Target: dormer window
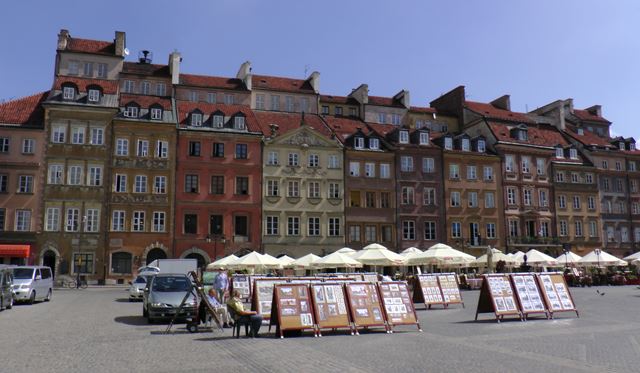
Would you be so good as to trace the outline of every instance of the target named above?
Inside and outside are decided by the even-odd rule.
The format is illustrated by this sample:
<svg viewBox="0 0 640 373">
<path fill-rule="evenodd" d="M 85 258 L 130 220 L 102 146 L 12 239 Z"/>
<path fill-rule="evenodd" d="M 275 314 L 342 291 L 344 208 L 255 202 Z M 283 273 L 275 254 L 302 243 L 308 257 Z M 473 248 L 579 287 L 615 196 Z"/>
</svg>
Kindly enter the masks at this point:
<svg viewBox="0 0 640 373">
<path fill-rule="evenodd" d="M 584 134 L 584 130 L 583 128 L 579 128 L 577 129 L 577 133 L 579 136 L 583 136 Z"/>
<path fill-rule="evenodd" d="M 246 128 L 245 121 L 245 117 L 241 115 L 239 115 L 234 118 L 234 128 L 237 130 L 245 130 Z"/>
<path fill-rule="evenodd" d="M 125 108 L 124 112 L 124 116 L 128 118 L 137 118 L 139 113 L 139 108 L 137 105 L 133 104 L 128 104 Z"/>
<path fill-rule="evenodd" d="M 224 124 L 224 115 L 221 114 L 221 113 L 217 113 L 213 115 L 213 127 L 216 128 L 222 128 Z"/>
<path fill-rule="evenodd" d="M 364 147 L 364 138 L 360 137 L 355 137 L 354 142 L 354 148 L 357 149 L 363 149 Z"/>
<path fill-rule="evenodd" d="M 528 135 L 526 130 L 521 129 L 517 131 L 518 140 L 523 141 L 528 141 Z"/>
<path fill-rule="evenodd" d="M 375 138 L 370 138 L 369 141 L 369 148 L 373 150 L 378 150 L 379 148 L 379 139 Z"/>
<path fill-rule="evenodd" d="M 161 107 L 155 106 L 150 108 L 150 119 L 155 120 L 161 120 L 162 118 L 162 114 L 163 110 Z"/>
<path fill-rule="evenodd" d="M 618 145 L 620 150 L 624 150 L 622 151 L 626 150 L 625 143 L 623 142 L 619 142 Z"/>
<path fill-rule="evenodd" d="M 429 133 L 427 132 L 420 132 L 419 143 L 421 145 L 429 145 Z"/>
<path fill-rule="evenodd" d="M 452 150 L 453 146 L 453 142 L 451 137 L 445 137 L 444 142 L 444 146 L 446 150 Z"/>
<path fill-rule="evenodd" d="M 198 126 L 198 127 L 202 125 L 202 114 L 198 112 L 193 112 L 192 114 L 191 112 L 190 125 L 193 126 Z"/>
<path fill-rule="evenodd" d="M 560 147 L 558 147 L 555 149 L 556 153 L 556 158 L 564 158 L 564 152 L 562 148 Z"/>
<path fill-rule="evenodd" d="M 95 103 L 99 102 L 100 98 L 100 90 L 94 88 L 92 89 L 88 89 L 88 101 L 91 102 Z"/>
<path fill-rule="evenodd" d="M 403 130 L 399 132 L 399 142 L 402 144 L 408 144 L 409 140 L 409 135 L 408 131 L 404 130 Z"/>
<path fill-rule="evenodd" d="M 577 149 L 573 148 L 572 147 L 569 151 L 570 155 L 570 158 L 573 159 L 578 159 Z"/>
<path fill-rule="evenodd" d="M 486 144 L 484 139 L 479 139 L 477 143 L 477 151 L 481 153 L 487 152 L 486 151 Z"/>
<path fill-rule="evenodd" d="M 470 142 L 468 138 L 463 138 L 461 144 L 461 150 L 464 151 L 470 151 Z"/>
<path fill-rule="evenodd" d="M 629 149 L 632 151 L 635 151 L 635 143 L 631 142 L 629 145 Z"/>
<path fill-rule="evenodd" d="M 75 89 L 73 86 L 64 86 L 63 89 L 63 99 L 66 100 L 71 100 L 75 99 L 76 90 Z"/>
</svg>

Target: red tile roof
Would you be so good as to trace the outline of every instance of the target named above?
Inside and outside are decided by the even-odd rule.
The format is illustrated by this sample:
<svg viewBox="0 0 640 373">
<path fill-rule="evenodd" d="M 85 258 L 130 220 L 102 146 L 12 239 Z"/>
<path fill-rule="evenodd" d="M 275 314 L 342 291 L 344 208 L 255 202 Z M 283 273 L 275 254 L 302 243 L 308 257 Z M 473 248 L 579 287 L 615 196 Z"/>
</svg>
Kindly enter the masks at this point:
<svg viewBox="0 0 640 373">
<path fill-rule="evenodd" d="M 385 137 L 392 132 L 400 128 L 399 126 L 387 124 L 369 123 L 367 123 L 370 128 L 371 128 L 382 137 Z"/>
<path fill-rule="evenodd" d="M 514 112 L 508 110 L 504 110 L 487 103 L 482 103 L 469 101 L 465 101 L 465 105 L 468 109 L 473 111 L 489 119 L 493 119 L 500 120 L 516 122 L 521 123 L 529 123 L 533 124 L 535 122 L 524 113 Z"/>
<path fill-rule="evenodd" d="M 47 91 L 25 97 L 5 102 L 0 104 L 0 123 L 4 124 L 33 126 L 43 126 L 44 114 L 41 104 L 48 96 L 49 92 Z"/>
<path fill-rule="evenodd" d="M 74 38 L 69 38 L 67 45 L 65 50 L 73 52 L 84 53 L 98 54 L 109 55 L 115 55 L 115 44 L 112 42 L 94 40 Z"/>
<path fill-rule="evenodd" d="M 527 126 L 528 130 L 528 141 L 522 141 L 512 137 L 510 131 L 515 126 L 497 122 L 488 122 L 489 127 L 498 140 L 498 141 L 531 145 L 551 147 L 559 144 L 564 147 L 570 145 L 567 141 L 555 127 L 543 124 Z"/>
<path fill-rule="evenodd" d="M 136 74 L 140 75 L 162 77 L 170 77 L 169 65 L 153 64 L 144 64 L 132 62 L 124 62 L 123 67 L 122 73 Z"/>
<path fill-rule="evenodd" d="M 259 75 L 252 75 L 252 88 L 285 92 L 315 94 L 313 88 L 308 80 L 297 79 Z"/>
<path fill-rule="evenodd" d="M 124 106 L 130 102 L 135 102 L 143 108 L 148 108 L 154 104 L 158 104 L 162 106 L 166 110 L 171 110 L 171 101 L 170 99 L 154 96 L 141 95 L 129 94 L 120 94 L 120 106 Z"/>
<path fill-rule="evenodd" d="M 93 79 L 78 78 L 65 76 L 59 76 L 55 78 L 53 90 L 62 90 L 62 84 L 67 83 L 71 83 L 75 84 L 78 88 L 79 92 L 86 92 L 88 86 L 93 85 L 97 85 L 101 87 L 104 94 L 117 94 L 118 90 L 118 81 L 111 80 Z"/>
<path fill-rule="evenodd" d="M 240 112 L 245 115 L 245 123 L 249 132 L 262 132 L 262 128 L 258 122 L 254 113 L 248 106 L 242 105 L 229 105 L 217 103 L 216 104 L 200 102 L 182 101 L 177 101 L 177 115 L 180 125 L 187 125 L 188 117 L 191 112 L 197 109 L 206 115 L 210 115 L 217 111 L 223 112 L 225 116 L 231 116 Z"/>
<path fill-rule="evenodd" d="M 301 127 L 302 115 L 299 113 L 292 113 L 263 111 L 255 111 L 255 115 L 262 128 L 263 133 L 268 137 L 270 133 L 270 124 L 278 124 L 278 135 L 282 135 Z M 331 138 L 331 132 L 325 124 L 320 116 L 313 114 L 304 114 L 304 123 L 318 132 L 328 138 Z"/>
<path fill-rule="evenodd" d="M 344 142 L 348 138 L 357 132 L 359 128 L 365 135 L 373 133 L 370 127 L 368 127 L 366 123 L 360 120 L 345 117 L 325 116 L 324 119 L 327 124 L 333 131 L 337 136 L 340 141 Z"/>
<path fill-rule="evenodd" d="M 567 124 L 565 133 L 581 143 L 586 146 L 595 145 L 593 146 L 613 148 L 615 147 L 610 143 L 610 140 L 597 135 L 592 132 L 585 129 L 583 132 L 583 135 L 578 135 L 576 127 L 572 125 Z"/>
<path fill-rule="evenodd" d="M 574 109 L 573 114 L 577 117 L 582 120 L 597 122 L 605 123 L 607 124 L 611 123 L 611 122 L 604 118 L 600 116 L 593 114 L 586 110 Z"/>
<path fill-rule="evenodd" d="M 358 104 L 356 100 L 354 98 L 346 96 L 321 95 L 320 96 L 320 102 L 323 103 L 344 104 L 349 104 L 356 105 Z"/>
<path fill-rule="evenodd" d="M 244 83 L 240 79 L 223 77 L 208 76 L 187 74 L 181 74 L 180 79 L 180 84 L 185 85 L 202 87 L 213 88 L 229 89 L 238 90 L 246 90 Z"/>
<path fill-rule="evenodd" d="M 389 106 L 402 107 L 402 105 L 398 102 L 392 98 L 388 97 L 372 96 L 368 96 L 368 104 L 372 105 L 381 106 Z"/>
<path fill-rule="evenodd" d="M 424 113 L 433 114 L 431 113 L 435 113 L 438 111 L 434 108 L 430 107 L 421 107 L 411 106 L 409 110 L 410 110 L 410 112 Z"/>
</svg>

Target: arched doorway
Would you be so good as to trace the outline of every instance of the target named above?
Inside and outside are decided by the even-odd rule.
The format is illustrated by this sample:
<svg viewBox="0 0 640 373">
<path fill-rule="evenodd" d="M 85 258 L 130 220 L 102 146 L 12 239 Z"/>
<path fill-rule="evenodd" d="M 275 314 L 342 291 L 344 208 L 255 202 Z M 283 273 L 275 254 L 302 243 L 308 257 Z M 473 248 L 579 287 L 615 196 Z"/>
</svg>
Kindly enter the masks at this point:
<svg viewBox="0 0 640 373">
<path fill-rule="evenodd" d="M 199 268 L 203 268 L 207 263 L 204 257 L 198 253 L 196 253 L 192 252 L 185 256 L 185 259 L 196 259 L 197 261 L 197 267 Z"/>
<path fill-rule="evenodd" d="M 147 265 L 153 261 L 159 259 L 166 259 L 167 257 L 165 251 L 159 248 L 152 248 L 147 254 L 146 259 L 146 263 Z"/>
<path fill-rule="evenodd" d="M 43 255 L 42 264 L 43 266 L 47 266 L 51 268 L 51 272 L 55 278 L 56 268 L 56 254 L 55 252 L 51 250 L 47 250 Z"/>
</svg>

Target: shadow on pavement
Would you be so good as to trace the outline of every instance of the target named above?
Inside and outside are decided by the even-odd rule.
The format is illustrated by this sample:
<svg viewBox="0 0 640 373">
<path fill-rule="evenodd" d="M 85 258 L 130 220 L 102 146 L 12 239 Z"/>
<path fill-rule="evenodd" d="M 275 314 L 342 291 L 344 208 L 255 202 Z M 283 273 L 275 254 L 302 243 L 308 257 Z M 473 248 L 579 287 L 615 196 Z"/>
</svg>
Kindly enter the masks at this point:
<svg viewBox="0 0 640 373">
<path fill-rule="evenodd" d="M 128 325 L 134 325 L 138 326 L 143 325 L 149 325 L 146 319 L 142 316 L 119 316 L 115 318 L 114 319 L 115 322 L 122 323 Z"/>
<path fill-rule="evenodd" d="M 232 336 L 217 336 L 219 337 L 199 338 L 194 339 L 194 341 L 211 342 L 230 340 L 234 340 L 238 339 L 240 340 L 245 339 L 249 339 L 251 338 L 242 336 L 241 338 L 237 338 Z M 261 335 L 257 338 L 260 339 L 274 339 L 274 335 Z"/>
<path fill-rule="evenodd" d="M 115 302 L 123 303 L 127 303 L 131 302 L 132 303 L 136 302 L 141 302 L 141 300 L 139 301 L 138 300 L 130 301 L 129 298 L 117 298 L 119 299 L 115 299 Z"/>
</svg>

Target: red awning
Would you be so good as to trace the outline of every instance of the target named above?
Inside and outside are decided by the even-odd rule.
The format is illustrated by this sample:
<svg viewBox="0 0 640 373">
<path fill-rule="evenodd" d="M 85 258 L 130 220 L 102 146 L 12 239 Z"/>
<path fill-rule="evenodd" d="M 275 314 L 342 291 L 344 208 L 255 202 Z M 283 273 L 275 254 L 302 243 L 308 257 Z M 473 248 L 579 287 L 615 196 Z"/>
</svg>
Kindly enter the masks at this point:
<svg viewBox="0 0 640 373">
<path fill-rule="evenodd" d="M 4 244 L 0 244 L 0 257 L 13 257 L 28 258 L 30 251 L 30 245 L 20 245 Z"/>
</svg>

